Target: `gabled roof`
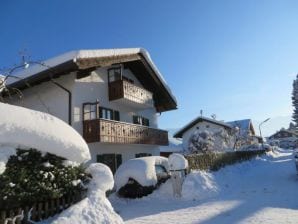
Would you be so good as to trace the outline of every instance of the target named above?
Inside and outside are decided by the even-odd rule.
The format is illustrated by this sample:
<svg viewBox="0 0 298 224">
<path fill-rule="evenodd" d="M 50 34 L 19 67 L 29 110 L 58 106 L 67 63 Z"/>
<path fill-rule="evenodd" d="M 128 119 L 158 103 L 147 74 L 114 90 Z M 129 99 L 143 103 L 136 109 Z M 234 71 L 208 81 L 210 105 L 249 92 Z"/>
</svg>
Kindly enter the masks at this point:
<svg viewBox="0 0 298 224">
<path fill-rule="evenodd" d="M 24 79 L 22 80 L 9 79 L 7 83 L 8 86 L 20 89 L 28 88 L 25 83 L 25 81 L 31 85 L 35 85 L 53 78 L 68 74 L 73 71 L 80 71 L 84 72 L 97 67 L 103 67 L 115 64 L 123 63 L 126 67 L 130 68 L 140 81 L 144 87 L 153 92 L 156 104 L 157 111 L 161 112 L 178 108 L 177 107 L 177 102 L 169 87 L 161 74 L 151 59 L 149 54 L 145 49 L 139 48 L 129 48 L 125 49 L 108 49 L 86 50 L 71 51 L 66 53 L 42 62 L 46 66 L 40 65 L 35 65 L 19 72 L 14 75 Z"/>
<path fill-rule="evenodd" d="M 246 132 L 250 130 L 251 131 L 253 135 L 255 135 L 255 131 L 253 126 L 252 121 L 251 119 L 241 119 L 243 120 L 238 120 L 226 122 L 226 123 L 235 128 L 236 127 L 238 127 L 239 128 L 241 132 Z"/>
<path fill-rule="evenodd" d="M 224 122 L 218 121 L 214 119 L 209 118 L 200 116 L 191 121 L 177 132 L 174 135 L 175 138 L 182 138 L 183 134 L 188 130 L 197 124 L 204 121 L 207 122 L 221 126 L 225 128 L 232 129 L 232 126 Z"/>
<path fill-rule="evenodd" d="M 276 137 L 274 136 L 281 132 L 285 132 L 291 134 L 296 137 L 298 137 L 298 134 L 293 131 L 285 129 L 282 129 L 278 131 L 277 132 L 270 136 L 269 135 L 269 139 Z"/>
</svg>

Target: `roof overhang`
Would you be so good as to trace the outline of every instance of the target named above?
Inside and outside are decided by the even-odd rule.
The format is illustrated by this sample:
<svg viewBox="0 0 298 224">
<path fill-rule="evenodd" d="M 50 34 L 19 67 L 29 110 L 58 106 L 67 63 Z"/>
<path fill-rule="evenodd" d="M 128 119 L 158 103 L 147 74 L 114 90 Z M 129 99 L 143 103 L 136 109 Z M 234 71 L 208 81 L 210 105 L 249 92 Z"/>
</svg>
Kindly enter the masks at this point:
<svg viewBox="0 0 298 224">
<path fill-rule="evenodd" d="M 219 126 L 221 126 L 227 129 L 230 129 L 231 131 L 232 127 L 230 125 L 226 124 L 223 122 L 218 121 L 214 120 L 214 122 L 212 119 L 208 119 L 203 117 L 198 117 L 190 122 L 177 132 L 175 133 L 173 137 L 176 138 L 182 138 L 184 133 L 188 130 L 190 129 L 197 124 L 204 121 L 207 122 L 215 124 Z"/>
<path fill-rule="evenodd" d="M 22 90 L 49 80 L 55 78 L 68 74 L 75 71 L 84 71 L 97 68 L 98 67 L 105 67 L 123 63 L 125 66 L 130 68 L 144 87 L 152 92 L 154 97 L 155 105 L 157 111 L 162 112 L 170 110 L 177 109 L 177 102 L 170 89 L 163 78 L 161 74 L 151 59 L 150 56 L 146 50 L 139 48 L 133 48 L 129 49 L 118 49 L 96 50 L 88 50 L 72 51 L 46 61 L 42 62 L 45 66 L 41 65 L 37 65 L 33 66 L 27 70 L 22 70 L 20 73 L 15 75 L 23 79 L 8 82 L 8 86 Z"/>
</svg>

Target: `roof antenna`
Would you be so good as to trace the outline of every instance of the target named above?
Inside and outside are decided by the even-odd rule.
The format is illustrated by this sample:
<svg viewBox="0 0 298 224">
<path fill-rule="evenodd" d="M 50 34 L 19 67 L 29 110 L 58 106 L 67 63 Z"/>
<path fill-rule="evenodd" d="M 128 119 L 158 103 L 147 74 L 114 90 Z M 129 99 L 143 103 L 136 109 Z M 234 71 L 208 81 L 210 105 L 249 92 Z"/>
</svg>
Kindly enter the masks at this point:
<svg viewBox="0 0 298 224">
<path fill-rule="evenodd" d="M 23 49 L 19 51 L 19 55 L 21 56 L 21 63 L 24 67 L 26 70 L 29 66 L 29 64 L 26 59 L 28 59 L 29 62 L 30 55 L 29 57 L 28 52 L 26 48 Z"/>
<path fill-rule="evenodd" d="M 200 112 L 200 116 L 203 117 L 203 110 L 201 108 Z"/>
</svg>

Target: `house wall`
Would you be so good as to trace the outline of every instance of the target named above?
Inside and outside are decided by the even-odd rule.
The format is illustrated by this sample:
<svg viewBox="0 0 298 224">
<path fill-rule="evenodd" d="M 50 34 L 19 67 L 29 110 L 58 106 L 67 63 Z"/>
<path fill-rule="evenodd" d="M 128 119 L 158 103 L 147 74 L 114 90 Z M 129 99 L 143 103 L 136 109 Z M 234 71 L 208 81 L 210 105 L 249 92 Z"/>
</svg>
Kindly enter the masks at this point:
<svg viewBox="0 0 298 224">
<path fill-rule="evenodd" d="M 121 154 L 122 156 L 122 162 L 124 162 L 130 159 L 135 158 L 135 154 L 142 153 L 149 153 L 153 155 L 154 156 L 159 156 L 160 152 L 159 153 L 159 148 L 158 146 L 144 145 L 121 144 L 110 144 L 102 143 L 96 142 L 98 143 L 92 143 L 88 144 L 90 149 L 91 155 L 91 161 L 89 162 L 96 162 L 97 158 L 97 155 L 104 154 Z"/>
<path fill-rule="evenodd" d="M 72 125 L 81 135 L 83 134 L 82 107 L 83 103 L 99 101 L 100 106 L 120 111 L 120 121 L 131 123 L 133 122 L 132 117 L 134 115 L 139 115 L 149 119 L 150 127 L 157 128 L 158 126 L 156 111 L 154 107 L 143 110 L 133 108 L 130 104 L 123 104 L 116 102 L 110 102 L 108 96 L 108 81 L 107 68 L 100 68 L 92 72 L 90 76 L 76 80 L 76 73 L 62 76 L 54 80 L 72 92 Z M 48 113 L 59 118 L 68 123 L 68 96 L 66 92 L 51 82 L 45 82 L 23 91 L 24 96 L 22 100 L 15 99 L 11 99 L 10 103 L 32 109 Z M 88 144 L 92 155 L 92 162 L 96 162 L 96 154 L 111 153 L 122 154 L 122 160 L 125 161 L 132 158 L 135 158 L 135 154 L 140 153 L 150 153 L 153 155 L 159 155 L 159 147 L 155 145 L 142 145 L 120 144 L 96 143 Z M 128 69 L 124 69 L 124 75 L 133 80 L 135 85 L 142 86 L 133 74 Z"/>
<path fill-rule="evenodd" d="M 141 109 L 137 109 L 128 104 L 124 104 L 119 102 L 109 101 L 108 90 L 108 81 L 107 68 L 100 68 L 92 72 L 90 76 L 81 79 L 77 79 L 74 86 L 73 93 L 73 105 L 74 109 L 73 118 L 73 127 L 77 130 L 82 134 L 82 112 L 83 108 L 82 107 L 83 103 L 90 102 L 95 102 L 98 100 L 100 106 L 120 111 L 120 121 L 131 123 L 133 123 L 133 115 L 139 115 L 145 117 L 149 119 L 150 127 L 154 128 L 158 128 L 157 121 L 157 117 L 156 112 L 154 107 L 145 110 Z M 127 69 L 124 70 L 124 75 L 129 78 L 134 80 L 135 85 L 142 86 L 132 73 Z"/>
<path fill-rule="evenodd" d="M 198 123 L 184 133 L 182 137 L 183 139 L 183 148 L 184 150 L 188 150 L 189 144 L 190 139 L 196 130 L 203 131 L 207 131 L 215 133 L 225 129 L 223 126 L 217 125 L 213 123 L 205 122 L 207 121 L 203 121 Z M 232 148 L 233 147 L 232 142 L 234 141 L 231 141 L 231 144 L 227 145 L 228 148 Z M 220 139 L 215 139 L 215 145 L 217 145 L 217 143 L 219 140 Z"/>
<path fill-rule="evenodd" d="M 15 97 L 9 100 L 8 103 L 15 104 L 13 105 L 21 106 L 35 110 L 48 113 L 59 118 L 68 123 L 68 94 L 58 86 L 51 82 L 45 82 L 38 85 L 34 86 L 29 89 L 22 90 L 23 98 L 19 99 Z M 54 80 L 69 90 L 72 90 L 74 86 L 75 73 L 61 77 Z"/>
</svg>

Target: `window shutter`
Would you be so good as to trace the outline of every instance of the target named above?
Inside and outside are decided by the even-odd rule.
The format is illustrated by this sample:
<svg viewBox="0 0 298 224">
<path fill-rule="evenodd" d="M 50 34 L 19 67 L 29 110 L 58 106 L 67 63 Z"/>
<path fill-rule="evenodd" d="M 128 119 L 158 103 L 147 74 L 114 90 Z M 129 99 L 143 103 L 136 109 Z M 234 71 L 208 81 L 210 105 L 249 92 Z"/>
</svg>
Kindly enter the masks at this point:
<svg viewBox="0 0 298 224">
<path fill-rule="evenodd" d="M 120 116 L 119 111 L 114 111 L 114 120 L 119 121 L 120 121 Z"/>
<path fill-rule="evenodd" d="M 133 122 L 134 124 L 138 124 L 138 116 L 133 115 Z"/>
</svg>

